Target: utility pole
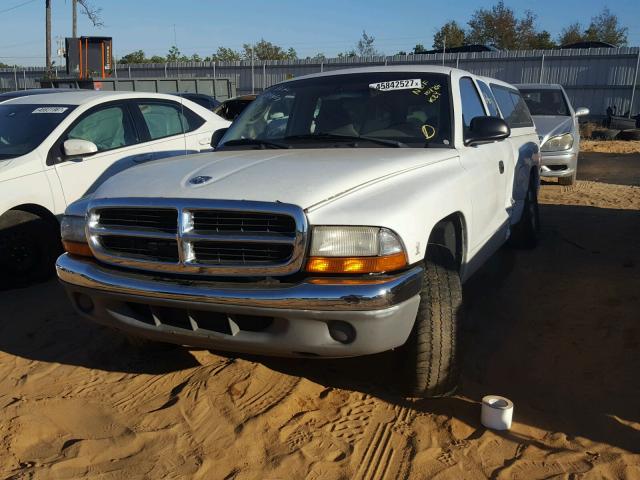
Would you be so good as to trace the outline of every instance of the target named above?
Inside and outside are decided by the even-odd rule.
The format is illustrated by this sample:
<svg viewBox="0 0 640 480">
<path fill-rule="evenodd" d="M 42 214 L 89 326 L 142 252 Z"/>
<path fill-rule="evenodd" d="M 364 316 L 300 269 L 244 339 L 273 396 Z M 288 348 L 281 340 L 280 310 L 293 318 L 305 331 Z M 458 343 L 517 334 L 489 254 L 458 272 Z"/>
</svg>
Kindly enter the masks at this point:
<svg viewBox="0 0 640 480">
<path fill-rule="evenodd" d="M 50 73 L 52 64 L 51 63 L 51 0 L 45 0 L 46 18 L 45 22 L 46 40 L 45 39 L 46 47 L 46 64 L 47 72 Z"/>
<path fill-rule="evenodd" d="M 77 38 L 77 0 L 72 0 L 72 36 L 73 38 Z"/>
</svg>

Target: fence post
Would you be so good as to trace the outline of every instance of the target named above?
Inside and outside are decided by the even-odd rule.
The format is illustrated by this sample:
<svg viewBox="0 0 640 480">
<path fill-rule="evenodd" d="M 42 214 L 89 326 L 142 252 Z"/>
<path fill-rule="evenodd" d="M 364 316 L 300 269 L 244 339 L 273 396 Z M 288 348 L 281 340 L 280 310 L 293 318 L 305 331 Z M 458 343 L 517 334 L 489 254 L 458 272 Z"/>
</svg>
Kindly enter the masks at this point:
<svg viewBox="0 0 640 480">
<path fill-rule="evenodd" d="M 320 71 L 322 74 L 324 66 L 324 62 L 321 62 L 320 65 Z"/>
<path fill-rule="evenodd" d="M 460 53 L 458 52 L 456 56 L 456 68 L 459 68 L 459 63 Z"/>
<path fill-rule="evenodd" d="M 25 90 L 27 89 L 26 82 L 26 72 L 23 68 L 23 89 Z"/>
<path fill-rule="evenodd" d="M 631 118 L 631 116 L 633 108 L 635 93 L 637 82 L 638 75 L 638 71 L 640 66 L 640 52 L 639 50 L 638 54 L 635 70 L 633 83 L 632 84 L 631 101 L 628 118 Z"/>
<path fill-rule="evenodd" d="M 213 65 L 213 77 L 215 80 L 216 76 L 216 63 L 214 60 Z M 215 82 L 214 83 L 215 85 Z"/>
<path fill-rule="evenodd" d="M 17 68 L 18 67 L 14 66 L 14 73 L 15 89 L 16 91 L 19 90 L 18 82 L 17 77 Z"/>
<path fill-rule="evenodd" d="M 266 61 L 267 60 L 263 61 L 263 91 L 266 90 Z"/>
<path fill-rule="evenodd" d="M 544 62 L 545 56 L 546 55 L 542 54 L 541 59 L 540 74 L 539 79 L 539 83 L 543 83 Z"/>
<path fill-rule="evenodd" d="M 164 77 L 167 78 L 167 63 L 165 63 L 164 66 Z"/>
<path fill-rule="evenodd" d="M 131 78 L 131 67 L 129 64 L 128 69 L 128 76 L 130 80 Z"/>
</svg>

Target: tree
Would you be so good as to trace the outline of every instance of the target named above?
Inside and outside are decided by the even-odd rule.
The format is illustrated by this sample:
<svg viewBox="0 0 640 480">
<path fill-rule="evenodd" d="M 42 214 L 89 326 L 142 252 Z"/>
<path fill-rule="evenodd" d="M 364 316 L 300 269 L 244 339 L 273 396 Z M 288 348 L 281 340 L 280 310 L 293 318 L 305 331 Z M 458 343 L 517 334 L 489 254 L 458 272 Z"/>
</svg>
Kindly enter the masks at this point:
<svg viewBox="0 0 640 480">
<path fill-rule="evenodd" d="M 627 45 L 628 37 L 627 39 L 628 28 L 619 25 L 619 21 L 616 15 L 611 13 L 606 6 L 599 15 L 592 17 L 591 22 L 585 33 L 585 40 L 593 40 L 605 42 L 618 46 L 623 46 Z"/>
<path fill-rule="evenodd" d="M 189 60 L 192 62 L 201 62 L 204 60 L 196 53 L 194 53 L 190 58 Z"/>
<path fill-rule="evenodd" d="M 599 15 L 592 17 L 589 25 L 584 32 L 582 26 L 579 22 L 574 23 L 563 29 L 558 39 L 558 43 L 562 45 L 583 41 L 600 41 L 609 43 L 618 46 L 626 46 L 628 41 L 627 35 L 629 29 L 620 25 L 617 16 L 611 13 L 609 9 L 605 7 Z"/>
<path fill-rule="evenodd" d="M 184 56 L 180 51 L 177 46 L 173 45 L 169 50 L 169 51 L 166 57 L 166 62 L 184 62 L 189 61 L 188 57 Z"/>
<path fill-rule="evenodd" d="M 243 45 L 244 52 L 242 56 L 246 59 L 251 59 L 253 53 L 253 58 L 257 60 L 289 60 L 297 58 L 297 53 L 292 47 L 285 51 L 282 47 L 267 41 L 264 38 L 254 45 L 248 44 Z"/>
<path fill-rule="evenodd" d="M 467 38 L 470 43 L 482 44 L 485 45 L 490 44 L 502 49 L 511 49 L 516 48 L 517 42 L 517 26 L 518 22 L 513 11 L 504 5 L 504 1 L 500 0 L 498 3 L 489 9 L 480 8 L 474 12 L 468 23 L 469 29 Z"/>
<path fill-rule="evenodd" d="M 124 64 L 137 64 L 146 62 L 144 50 L 138 50 L 127 54 L 120 58 L 119 63 Z"/>
<path fill-rule="evenodd" d="M 563 45 L 569 44 L 585 40 L 584 39 L 581 24 L 576 22 L 564 28 L 558 38 L 558 44 Z"/>
<path fill-rule="evenodd" d="M 356 51 L 357 55 L 362 57 L 371 56 L 379 56 L 384 55 L 374 47 L 375 37 L 368 35 L 363 29 L 362 36 L 356 45 Z"/>
<path fill-rule="evenodd" d="M 147 60 L 145 58 L 145 62 L 143 63 L 166 63 L 166 58 L 161 56 L 155 55 L 153 56 Z"/>
<path fill-rule="evenodd" d="M 444 25 L 434 34 L 433 43 L 433 49 L 439 49 L 463 46 L 466 42 L 466 35 L 464 29 L 459 26 L 457 22 L 454 20 L 448 22 Z"/>
<path fill-rule="evenodd" d="M 516 28 L 516 48 L 523 49 L 545 49 L 554 48 L 556 45 L 552 40 L 549 32 L 545 30 L 541 31 L 537 31 L 536 22 L 537 16 L 531 11 L 526 11 L 524 17 L 518 20 Z"/>
<path fill-rule="evenodd" d="M 346 50 L 348 51 L 338 53 L 337 56 L 339 58 L 347 58 L 356 57 L 357 55 L 356 51 L 353 49 L 349 50 Z"/>
<path fill-rule="evenodd" d="M 426 51 L 428 51 L 427 50 L 423 44 L 416 44 L 412 52 L 414 54 L 420 54 Z"/>
<path fill-rule="evenodd" d="M 217 51 L 212 56 L 207 58 L 206 60 L 218 62 L 227 62 L 238 61 L 242 60 L 242 55 L 238 52 L 230 48 L 226 47 L 218 47 Z"/>
</svg>

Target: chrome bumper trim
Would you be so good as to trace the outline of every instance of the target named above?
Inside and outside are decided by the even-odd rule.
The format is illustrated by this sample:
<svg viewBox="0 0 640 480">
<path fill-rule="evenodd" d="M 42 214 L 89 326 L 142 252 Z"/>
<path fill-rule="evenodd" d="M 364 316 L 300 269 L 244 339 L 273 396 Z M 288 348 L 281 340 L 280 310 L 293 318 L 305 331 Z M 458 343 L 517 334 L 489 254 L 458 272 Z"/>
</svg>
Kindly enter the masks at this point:
<svg viewBox="0 0 640 480">
<path fill-rule="evenodd" d="M 398 274 L 362 279 L 362 283 L 339 283 L 345 279 L 329 278 L 315 279 L 309 278 L 295 284 L 289 284 L 260 282 L 251 284 L 213 281 L 174 279 L 150 273 L 144 274 L 128 272 L 102 266 L 95 261 L 64 254 L 56 261 L 57 274 L 62 282 L 103 292 L 216 305 L 231 305 L 251 307 L 331 311 L 350 310 L 374 310 L 386 308 L 396 305 L 418 294 L 422 288 L 423 268 L 419 265 Z"/>
</svg>

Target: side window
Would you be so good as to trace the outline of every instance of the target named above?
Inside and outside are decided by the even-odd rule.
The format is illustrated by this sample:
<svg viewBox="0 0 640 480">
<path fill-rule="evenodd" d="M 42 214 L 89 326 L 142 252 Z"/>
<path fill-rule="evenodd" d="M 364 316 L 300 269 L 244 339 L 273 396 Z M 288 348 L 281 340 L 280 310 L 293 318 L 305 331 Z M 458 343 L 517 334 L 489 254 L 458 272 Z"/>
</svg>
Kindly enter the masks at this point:
<svg viewBox="0 0 640 480">
<path fill-rule="evenodd" d="M 486 114 L 477 90 L 471 78 L 467 77 L 460 78 L 460 88 L 462 108 L 463 124 L 464 124 L 465 132 L 469 127 L 472 119 L 479 116 L 486 116 Z"/>
<path fill-rule="evenodd" d="M 186 108 L 176 104 L 159 102 L 139 102 L 138 106 L 145 122 L 152 140 L 186 133 L 194 130 L 203 124 L 204 120 L 197 115 Z"/>
<path fill-rule="evenodd" d="M 519 92 L 515 91 L 511 91 L 509 92 L 514 105 L 513 119 L 512 121 L 513 125 L 509 125 L 513 128 L 524 127 L 528 127 L 533 126 L 533 121 L 530 114 L 529 110 L 524 100 Z"/>
<path fill-rule="evenodd" d="M 533 122 L 525 103 L 520 95 L 517 91 L 493 84 L 491 87 L 503 117 L 510 128 L 516 128 L 533 126 Z"/>
<path fill-rule="evenodd" d="M 478 81 L 479 88 L 488 107 L 490 115 L 493 116 L 500 117 L 499 113 L 495 98 L 488 85 L 482 81 Z"/>
<path fill-rule="evenodd" d="M 80 139 L 93 142 L 97 147 L 99 152 L 113 149 L 137 143 L 138 139 L 131 119 L 124 106 L 113 106 L 111 107 L 101 108 L 84 116 L 66 135 L 66 139 Z"/>
</svg>

